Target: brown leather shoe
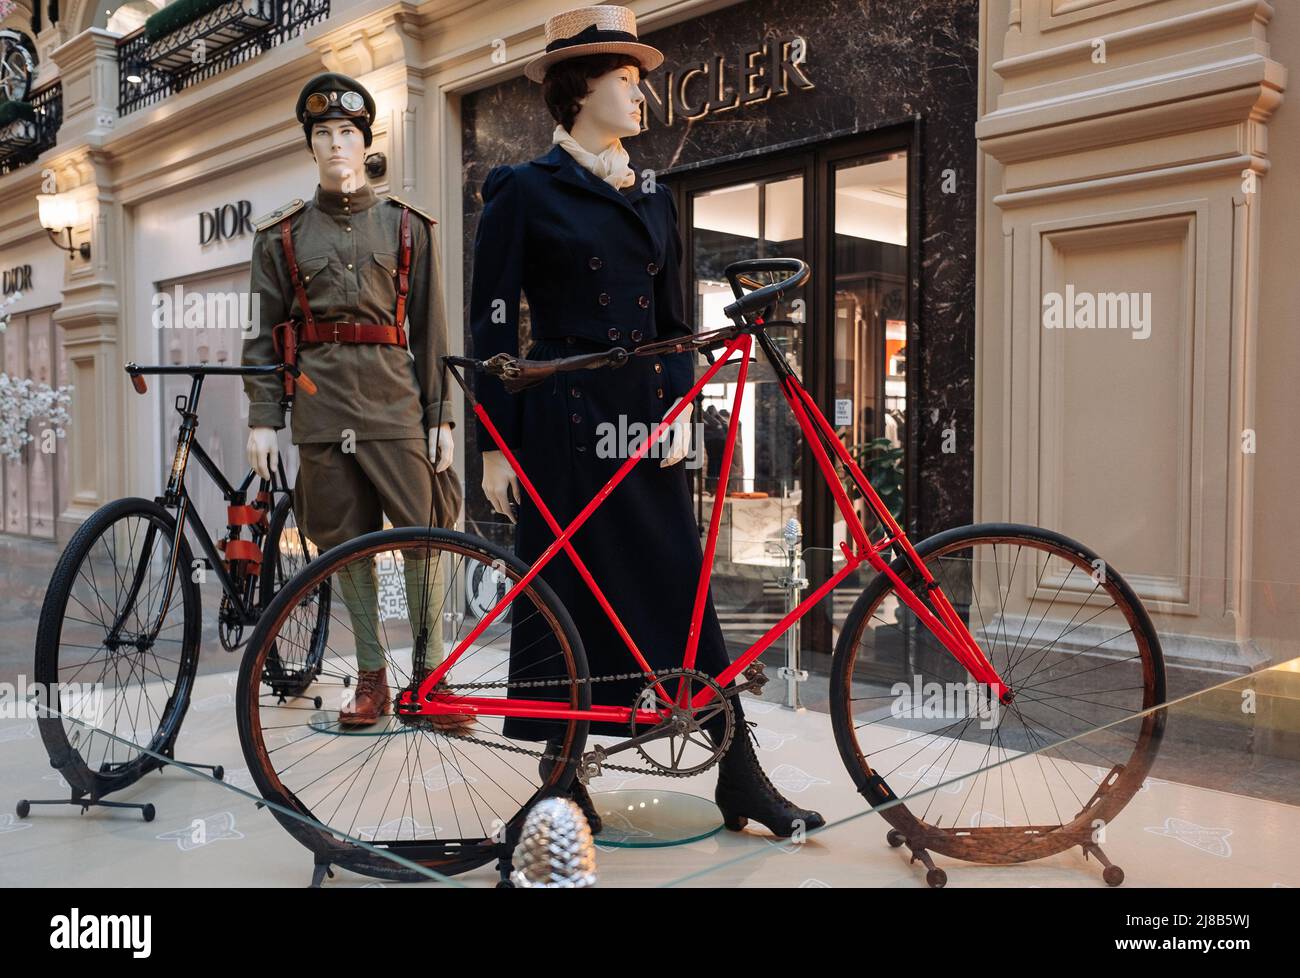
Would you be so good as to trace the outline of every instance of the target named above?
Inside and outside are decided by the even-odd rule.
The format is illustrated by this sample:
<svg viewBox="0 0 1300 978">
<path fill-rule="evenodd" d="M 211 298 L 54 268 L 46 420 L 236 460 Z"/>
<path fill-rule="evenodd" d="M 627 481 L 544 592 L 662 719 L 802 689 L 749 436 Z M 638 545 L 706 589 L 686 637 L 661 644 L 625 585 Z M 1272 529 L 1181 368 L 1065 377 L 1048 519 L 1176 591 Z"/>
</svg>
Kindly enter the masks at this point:
<svg viewBox="0 0 1300 978">
<path fill-rule="evenodd" d="M 351 727 L 362 727 L 374 725 L 387 711 L 391 701 L 390 693 L 386 679 L 386 668 L 381 667 L 378 671 L 359 671 L 355 689 L 355 694 L 351 710 L 340 710 L 339 719 L 340 726 Z"/>
</svg>

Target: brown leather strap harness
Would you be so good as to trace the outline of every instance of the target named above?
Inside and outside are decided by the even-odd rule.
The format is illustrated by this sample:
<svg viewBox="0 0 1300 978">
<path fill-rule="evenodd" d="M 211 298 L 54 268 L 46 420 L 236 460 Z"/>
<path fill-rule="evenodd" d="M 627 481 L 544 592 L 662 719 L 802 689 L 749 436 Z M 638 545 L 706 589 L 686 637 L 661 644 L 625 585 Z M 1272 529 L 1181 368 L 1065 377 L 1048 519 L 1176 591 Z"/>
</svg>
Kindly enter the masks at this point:
<svg viewBox="0 0 1300 978">
<path fill-rule="evenodd" d="M 312 343 L 364 343 L 407 347 L 407 338 L 403 325 L 405 321 L 413 241 L 408 208 L 403 206 L 401 212 L 398 268 L 396 272 L 397 296 L 394 324 L 372 324 L 347 321 L 340 322 L 318 323 L 313 316 L 297 261 L 292 239 L 290 217 L 280 221 L 280 237 L 298 305 L 303 318 L 302 322 L 292 319 L 274 326 L 272 336 L 275 350 L 284 363 L 296 367 L 299 346 Z M 295 379 L 291 371 L 283 372 L 285 404 L 291 402 L 295 391 Z M 304 375 L 304 387 L 309 393 L 313 391 Z"/>
</svg>

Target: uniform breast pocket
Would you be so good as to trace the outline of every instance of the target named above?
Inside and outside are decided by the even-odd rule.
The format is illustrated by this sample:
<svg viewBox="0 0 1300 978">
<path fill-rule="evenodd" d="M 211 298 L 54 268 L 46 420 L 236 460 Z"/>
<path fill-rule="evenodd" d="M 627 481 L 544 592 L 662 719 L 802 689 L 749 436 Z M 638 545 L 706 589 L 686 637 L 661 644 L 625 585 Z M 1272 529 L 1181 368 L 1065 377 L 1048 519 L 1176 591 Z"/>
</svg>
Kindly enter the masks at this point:
<svg viewBox="0 0 1300 978">
<path fill-rule="evenodd" d="M 305 291 L 313 307 L 318 309 L 329 301 L 331 294 L 338 293 L 337 268 L 329 256 L 318 256 L 301 259 L 298 263 L 299 271 Z"/>
<path fill-rule="evenodd" d="M 372 256 L 373 260 L 365 264 L 367 281 L 362 283 L 364 293 L 382 307 L 395 306 L 396 296 L 397 255 L 393 253 L 377 253 Z"/>
</svg>

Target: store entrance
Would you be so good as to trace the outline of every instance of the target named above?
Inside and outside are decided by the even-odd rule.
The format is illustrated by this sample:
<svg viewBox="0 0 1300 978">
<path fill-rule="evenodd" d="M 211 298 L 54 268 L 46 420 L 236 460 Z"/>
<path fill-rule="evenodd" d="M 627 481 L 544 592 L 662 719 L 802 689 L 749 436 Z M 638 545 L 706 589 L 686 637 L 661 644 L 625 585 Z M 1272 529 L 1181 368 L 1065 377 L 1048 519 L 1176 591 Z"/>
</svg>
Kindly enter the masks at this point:
<svg viewBox="0 0 1300 978">
<path fill-rule="evenodd" d="M 222 365 L 239 365 L 242 349 L 242 332 L 234 326 L 240 308 L 231 304 L 248 287 L 248 266 L 237 267 L 180 280 L 157 283 L 157 291 L 172 296 L 202 296 L 203 302 L 192 317 L 173 328 L 158 330 L 159 363 L 175 365 L 205 362 Z M 199 409 L 199 425 L 195 437 L 228 480 L 237 485 L 247 471 L 246 451 L 248 403 L 240 376 L 212 376 L 205 379 Z M 180 421 L 175 405 L 176 397 L 189 393 L 191 381 L 188 376 L 160 376 L 161 438 L 159 449 L 159 485 L 163 483 L 172 462 Z M 215 483 L 206 478 L 186 478 L 196 515 L 216 538 L 227 524 L 227 505 Z M 279 435 L 280 456 L 291 484 L 297 469 L 297 454 L 285 428 Z"/>
<path fill-rule="evenodd" d="M 814 273 L 807 286 L 786 296 L 773 318 L 790 319 L 801 326 L 775 328 L 769 333 L 899 520 L 907 516 L 907 348 L 909 335 L 908 242 L 911 173 L 907 137 L 871 136 L 838 141 L 670 179 L 682 219 L 686 294 L 699 330 L 728 325 L 722 309 L 733 298 L 722 271 L 731 262 L 750 257 L 799 257 L 811 263 Z M 762 358 L 751 366 L 725 500 L 715 498 L 725 434 L 738 368 L 730 364 L 704 389 L 696 407 L 698 445 L 692 461 L 693 489 L 701 528 L 708 527 L 715 506 L 724 506 L 714 568 L 714 598 L 732 653 L 742 651 L 785 614 L 784 594 L 776 582 L 784 574 L 783 530 L 792 518 L 800 522 L 808 573 L 814 587 L 844 561 L 838 548 L 848 531 L 789 411 L 770 366 Z M 833 622 L 844 620 L 826 604 L 825 610 L 806 619 L 803 647 L 831 651 Z M 837 591 L 837 604 L 852 601 L 855 591 L 848 583 Z"/>
</svg>

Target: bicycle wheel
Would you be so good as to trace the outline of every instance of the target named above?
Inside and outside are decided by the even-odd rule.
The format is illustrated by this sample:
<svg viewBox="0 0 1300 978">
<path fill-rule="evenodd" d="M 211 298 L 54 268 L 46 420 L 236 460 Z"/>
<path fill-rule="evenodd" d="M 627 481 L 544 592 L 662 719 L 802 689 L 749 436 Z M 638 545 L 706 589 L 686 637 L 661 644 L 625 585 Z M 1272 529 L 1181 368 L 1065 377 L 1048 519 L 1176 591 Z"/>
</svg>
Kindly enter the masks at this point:
<svg viewBox="0 0 1300 978">
<path fill-rule="evenodd" d="M 330 585 L 328 579 L 310 591 L 290 613 L 284 625 L 289 640 L 270 648 L 263 679 L 278 697 L 302 696 L 320 674 L 328 630 L 331 595 Z M 259 582 L 259 607 L 264 611 L 276 594 L 320 552 L 300 530 L 294 517 L 291 496 L 286 494 L 276 503 L 269 521 Z"/>
<path fill-rule="evenodd" d="M 38 717 L 39 730 L 52 764 L 76 791 L 97 797 L 122 789 L 161 763 L 143 749 L 169 755 L 189 704 L 194 681 L 201 631 L 200 589 L 193 577 L 190 547 L 182 537 L 179 554 L 172 553 L 176 520 L 162 505 L 140 498 L 125 498 L 101 507 L 75 532 L 56 565 L 39 617 L 33 674 L 50 691 L 58 684 L 60 715 Z M 158 614 L 174 555 L 176 567 L 172 594 L 166 608 Z"/>
<path fill-rule="evenodd" d="M 1070 742 L 1075 737 L 1164 702 L 1165 676 L 1159 640 L 1144 608 L 1126 582 L 1089 549 L 1052 531 L 1009 524 L 985 524 L 957 528 L 924 540 L 916 550 L 1014 697 L 1009 704 L 992 709 L 968 696 L 969 674 L 899 597 L 888 577 L 879 574 L 853 604 L 837 643 L 830 685 L 836 744 L 859 790 L 874 807 L 885 801 L 877 777 L 899 798 L 919 792 L 914 799 L 882 808 L 881 814 L 910 845 L 976 862 L 1010 863 L 1036 859 L 1093 841 L 1139 789 L 1155 757 L 1164 724 L 1164 710 Z M 918 589 L 918 578 L 901 557 L 891 566 L 909 588 Z"/>
<path fill-rule="evenodd" d="M 381 685 L 393 701 L 414 682 L 416 638 L 425 635 L 425 675 L 479 623 L 488 582 L 497 600 L 528 571 L 516 556 L 475 537 L 444 530 L 410 527 L 372 533 L 337 546 L 315 559 L 281 589 L 259 620 L 242 660 L 237 689 L 237 719 L 245 760 L 263 798 L 311 820 L 306 822 L 271 807 L 280 823 L 323 862 L 387 880 L 423 878 L 338 836 L 340 832 L 449 875 L 479 867 L 512 848 L 527 810 L 540 798 L 563 791 L 571 781 L 586 740 L 588 721 L 552 720 L 542 742 L 507 733 L 502 717 L 481 717 L 455 729 L 383 708 L 373 725 L 345 725 L 339 716 L 361 673 L 384 671 Z M 550 699 L 579 710 L 591 704 L 586 659 L 571 618 L 545 583 L 535 577 L 497 621 L 481 633 L 447 674 L 445 695 Z M 296 645 L 286 623 L 308 594 L 327 584 L 333 589 L 322 670 L 314 688 L 326 696 L 324 709 L 278 700 L 264 685 L 271 652 Z"/>
</svg>

